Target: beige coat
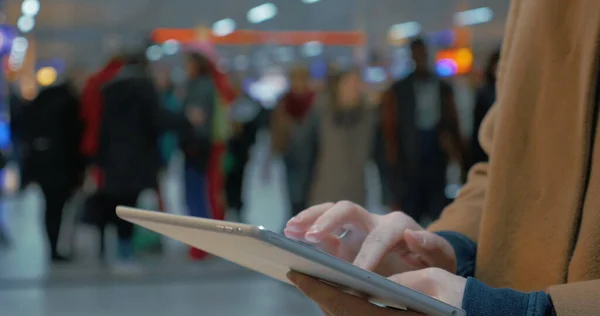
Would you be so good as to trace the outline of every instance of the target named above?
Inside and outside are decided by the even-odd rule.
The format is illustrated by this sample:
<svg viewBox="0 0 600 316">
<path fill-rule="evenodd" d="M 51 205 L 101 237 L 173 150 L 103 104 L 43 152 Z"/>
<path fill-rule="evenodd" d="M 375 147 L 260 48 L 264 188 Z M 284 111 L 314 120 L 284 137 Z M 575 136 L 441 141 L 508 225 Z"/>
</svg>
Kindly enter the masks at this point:
<svg viewBox="0 0 600 316">
<path fill-rule="evenodd" d="M 498 80 L 498 101 L 486 119 L 480 133 L 481 146 L 490 154 L 490 163 L 477 165 L 471 170 L 468 183 L 456 201 L 445 210 L 440 220 L 432 225 L 431 231 L 452 230 L 468 236 L 478 243 L 476 277 L 493 287 L 508 287 L 522 291 L 545 290 L 549 292 L 559 316 L 600 316 L 600 141 L 599 128 L 593 128 L 594 100 L 600 50 L 600 0 L 514 0 L 511 7 Z"/>
</svg>

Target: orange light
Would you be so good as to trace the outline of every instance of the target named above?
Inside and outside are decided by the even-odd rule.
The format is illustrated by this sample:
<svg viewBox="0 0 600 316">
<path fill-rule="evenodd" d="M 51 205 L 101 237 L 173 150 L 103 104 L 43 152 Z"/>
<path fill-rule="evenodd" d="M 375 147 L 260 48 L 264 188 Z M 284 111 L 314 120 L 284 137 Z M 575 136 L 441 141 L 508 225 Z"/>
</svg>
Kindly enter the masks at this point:
<svg viewBox="0 0 600 316">
<path fill-rule="evenodd" d="M 206 30 L 202 28 L 192 29 L 167 29 L 162 28 L 156 29 L 152 32 L 152 39 L 157 43 L 162 43 L 169 39 L 173 39 L 183 43 L 188 43 L 198 41 L 199 34 L 216 45 L 256 45 L 276 43 L 280 45 L 299 46 L 303 45 L 308 42 L 317 41 L 324 45 L 339 46 L 363 46 L 367 40 L 365 33 L 361 32 L 342 32 L 300 31 L 265 31 L 243 30 L 237 30 L 225 36 L 220 37 L 213 34 L 210 30 Z"/>
</svg>

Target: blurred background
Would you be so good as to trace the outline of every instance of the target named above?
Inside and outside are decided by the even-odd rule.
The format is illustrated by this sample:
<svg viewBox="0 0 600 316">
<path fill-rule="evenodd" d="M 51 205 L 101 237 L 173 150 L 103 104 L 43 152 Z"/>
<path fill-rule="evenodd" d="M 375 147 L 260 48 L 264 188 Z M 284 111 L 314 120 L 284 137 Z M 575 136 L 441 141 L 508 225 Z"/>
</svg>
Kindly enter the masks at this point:
<svg viewBox="0 0 600 316">
<path fill-rule="evenodd" d="M 0 201 L 0 315 L 281 315 L 319 315 L 320 311 L 290 287 L 166 238 L 129 226 L 108 214 L 119 203 L 164 212 L 245 222 L 282 232 L 287 219 L 311 204 L 346 199 L 363 205 L 376 214 L 402 209 L 427 225 L 458 193 L 469 165 L 487 159 L 475 140 L 479 124 L 495 98 L 495 68 L 509 6 L 509 0 L 287 0 L 283 1 L 133 0 L 0 0 L 0 55 L 2 62 L 0 81 L 0 135 L 2 190 Z"/>
</svg>

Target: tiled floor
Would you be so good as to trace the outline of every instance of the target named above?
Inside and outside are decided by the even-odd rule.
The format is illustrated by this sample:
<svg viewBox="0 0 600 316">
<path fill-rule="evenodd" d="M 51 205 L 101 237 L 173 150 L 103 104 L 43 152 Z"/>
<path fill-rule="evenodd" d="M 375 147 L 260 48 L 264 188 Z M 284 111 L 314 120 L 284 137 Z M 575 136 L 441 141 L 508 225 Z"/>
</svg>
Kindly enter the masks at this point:
<svg viewBox="0 0 600 316">
<path fill-rule="evenodd" d="M 183 245 L 167 240 L 163 256 L 151 255 L 139 260 L 144 269 L 143 275 L 135 278 L 117 278 L 96 261 L 96 237 L 84 228 L 79 227 L 76 234 L 77 261 L 71 265 L 49 267 L 45 258 L 45 243 L 41 228 L 41 197 L 36 188 L 31 188 L 19 196 L 5 198 L 2 202 L 3 212 L 12 237 L 11 249 L 0 250 L 0 315 L 20 316 L 115 315 L 173 316 L 200 315 L 320 315 L 319 311 L 293 288 L 218 259 L 200 263 L 187 261 Z M 260 139 L 249 168 L 245 193 L 248 203 L 244 218 L 248 222 L 279 231 L 287 217 L 281 165 L 274 165 L 273 178 L 268 182 L 260 177 L 265 145 L 265 139 Z M 163 184 L 168 212 L 179 213 L 183 210 L 178 169 L 175 165 Z M 68 240 L 63 240 L 63 244 L 69 246 Z"/>
</svg>

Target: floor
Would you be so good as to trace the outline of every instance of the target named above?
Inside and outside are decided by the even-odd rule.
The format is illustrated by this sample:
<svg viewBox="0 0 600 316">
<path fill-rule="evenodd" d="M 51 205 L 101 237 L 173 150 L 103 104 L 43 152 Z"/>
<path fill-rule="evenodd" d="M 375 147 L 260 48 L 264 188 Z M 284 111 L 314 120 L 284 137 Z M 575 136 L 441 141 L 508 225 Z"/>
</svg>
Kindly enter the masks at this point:
<svg viewBox="0 0 600 316">
<path fill-rule="evenodd" d="M 186 258 L 184 246 L 171 240 L 164 240 L 163 254 L 145 255 L 138 259 L 145 273 L 133 278 L 116 277 L 106 266 L 98 264 L 95 234 L 85 227 L 69 225 L 64 229 L 62 244 L 64 248 L 75 248 L 78 256 L 75 263 L 62 266 L 50 266 L 45 259 L 46 246 L 41 229 L 41 197 L 37 188 L 33 187 L 18 195 L 7 196 L 2 200 L 0 213 L 11 234 L 11 247 L 0 250 L 0 314 L 24 316 L 111 315 L 142 315 L 146 316 L 163 315 L 178 316 L 195 315 L 320 315 L 320 311 L 291 287 L 249 271 L 236 265 L 213 258 L 205 262 L 191 262 Z M 276 162 L 272 168 L 271 179 L 264 179 L 262 168 L 267 144 L 265 137 L 260 137 L 254 151 L 248 172 L 245 195 L 248 204 L 244 214 L 245 221 L 279 231 L 288 216 L 281 164 Z M 165 176 L 162 186 L 169 212 L 182 213 L 183 202 L 180 196 L 180 163 L 175 163 Z M 140 206 L 154 207 L 156 198 L 152 193 L 147 193 L 139 200 Z M 70 206 L 65 219 L 67 223 L 75 223 L 77 199 Z M 377 196 L 378 187 L 375 180 L 371 185 L 371 197 Z M 377 198 L 371 198 L 370 204 L 378 205 Z"/>
</svg>

